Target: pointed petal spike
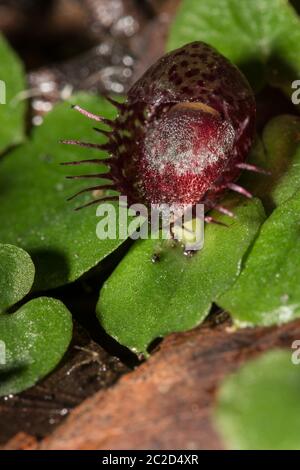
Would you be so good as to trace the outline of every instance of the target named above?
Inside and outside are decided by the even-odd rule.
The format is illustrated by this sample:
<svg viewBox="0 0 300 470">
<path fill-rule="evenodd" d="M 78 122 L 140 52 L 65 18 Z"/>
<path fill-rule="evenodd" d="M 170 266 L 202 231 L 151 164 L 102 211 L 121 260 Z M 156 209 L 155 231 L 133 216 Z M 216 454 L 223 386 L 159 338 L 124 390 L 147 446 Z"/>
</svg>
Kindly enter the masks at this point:
<svg viewBox="0 0 300 470">
<path fill-rule="evenodd" d="M 271 175 L 271 172 L 265 169 L 252 164 L 248 164 L 248 163 L 243 162 L 237 164 L 236 167 L 242 170 L 246 170 L 251 171 L 262 174 L 267 175 Z"/>
<path fill-rule="evenodd" d="M 223 214 L 229 216 L 227 217 L 236 218 L 235 214 L 233 212 L 221 205 L 217 205 L 213 207 L 214 209 Z"/>
<path fill-rule="evenodd" d="M 76 179 L 93 178 L 100 178 L 107 177 L 107 174 L 105 173 L 100 173 L 96 174 L 80 175 L 78 175 L 66 176 L 66 179 Z"/>
<path fill-rule="evenodd" d="M 78 105 L 73 105 L 72 108 L 73 109 L 77 111 L 86 117 L 90 119 L 95 120 L 99 122 L 102 122 L 108 125 L 112 126 L 114 125 L 114 121 L 112 121 L 101 116 L 96 115 L 82 108 Z"/>
<path fill-rule="evenodd" d="M 227 227 L 228 227 L 228 225 L 224 223 L 217 220 L 210 216 L 205 216 L 204 221 L 209 224 L 213 224 L 222 226 Z"/>
<path fill-rule="evenodd" d="M 92 159 L 75 161 L 67 162 L 61 162 L 60 165 L 64 166 L 68 166 L 86 164 L 107 164 L 107 162 L 111 159 L 109 158 L 105 159 Z"/>
<path fill-rule="evenodd" d="M 60 143 L 70 145 L 77 145 L 83 147 L 96 149 L 101 150 L 109 150 L 111 147 L 109 143 L 103 144 L 98 144 L 86 142 L 75 140 L 61 140 Z"/>
<path fill-rule="evenodd" d="M 112 137 L 112 132 L 110 131 L 108 131 L 95 127 L 92 129 L 94 130 L 99 133 L 100 133 L 105 136 L 109 139 Z"/>
<path fill-rule="evenodd" d="M 106 197 L 100 198 L 92 201 L 88 203 L 83 205 L 76 208 L 75 207 L 75 211 L 77 211 L 90 206 L 98 203 L 99 204 L 103 202 L 110 201 L 112 201 L 119 200 L 119 196 L 108 196 Z"/>
<path fill-rule="evenodd" d="M 99 185 L 91 187 L 85 188 L 79 191 L 73 195 L 68 198 L 67 197 L 67 201 L 71 201 L 72 200 L 79 195 L 83 194 L 84 193 L 99 190 L 110 190 L 108 189 L 114 190 L 116 189 L 113 184 Z"/>
<path fill-rule="evenodd" d="M 108 101 L 114 106 L 118 109 L 121 110 L 124 108 L 124 105 L 113 99 L 107 95 L 105 95 L 105 99 Z"/>
<path fill-rule="evenodd" d="M 244 188 L 234 183 L 228 183 L 227 186 L 227 188 L 244 196 L 250 199 L 254 196 L 248 191 Z"/>
<path fill-rule="evenodd" d="M 102 116 L 99 116 L 92 113 L 82 108 L 78 105 L 72 105 L 72 109 L 76 110 L 77 111 L 86 117 L 90 119 L 96 120 L 97 121 L 102 122 L 103 118 Z"/>
</svg>

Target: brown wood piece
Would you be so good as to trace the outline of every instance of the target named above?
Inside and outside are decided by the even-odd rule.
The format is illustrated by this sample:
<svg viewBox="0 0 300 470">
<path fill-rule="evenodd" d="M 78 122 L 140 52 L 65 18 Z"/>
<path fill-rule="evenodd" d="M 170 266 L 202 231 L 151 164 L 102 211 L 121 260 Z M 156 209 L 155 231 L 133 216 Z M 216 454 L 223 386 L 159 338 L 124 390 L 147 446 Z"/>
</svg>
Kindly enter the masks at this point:
<svg viewBox="0 0 300 470">
<path fill-rule="evenodd" d="M 278 347 L 290 348 L 292 341 L 300 337 L 300 320 L 279 327 L 244 329 L 233 332 L 227 323 L 212 326 L 208 323 L 192 331 L 182 334 L 175 334 L 166 339 L 149 360 L 132 372 L 122 377 L 116 385 L 105 391 L 101 391 L 85 401 L 72 412 L 65 422 L 40 443 L 39 449 L 221 449 L 223 446 L 213 424 L 213 410 L 218 386 L 225 376 L 237 369 L 241 364 L 266 350 Z"/>
</svg>

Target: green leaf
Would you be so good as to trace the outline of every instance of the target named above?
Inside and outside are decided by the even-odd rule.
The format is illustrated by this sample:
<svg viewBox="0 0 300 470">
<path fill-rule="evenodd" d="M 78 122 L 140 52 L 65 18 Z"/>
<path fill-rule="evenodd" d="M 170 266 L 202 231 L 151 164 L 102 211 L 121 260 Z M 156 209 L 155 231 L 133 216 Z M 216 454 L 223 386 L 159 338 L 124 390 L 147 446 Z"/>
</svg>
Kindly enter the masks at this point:
<svg viewBox="0 0 300 470">
<path fill-rule="evenodd" d="M 33 263 L 29 255 L 23 250 L 15 246 L 0 244 L 0 312 L 2 312 L 22 299 L 30 290 L 33 284 L 35 271 Z"/>
<path fill-rule="evenodd" d="M 236 450 L 300 450 L 300 436 L 300 402 L 299 398 L 300 380 L 300 368 L 291 363 L 291 353 L 286 351 L 273 350 L 250 362 L 241 367 L 235 374 L 226 379 L 219 390 L 216 414 L 216 425 L 227 447 Z"/>
<path fill-rule="evenodd" d="M 201 323 L 208 313 L 213 300 L 222 292 L 229 288 L 240 272 L 242 259 L 264 218 L 264 213 L 259 200 L 245 201 L 229 198 L 225 202 L 226 207 L 233 208 L 237 218 L 232 221 L 228 217 L 212 214 L 215 218 L 230 225 L 228 227 L 211 224 L 205 227 L 205 247 L 190 258 L 185 257 L 180 247 L 172 248 L 157 240 L 141 240 L 137 241 L 101 289 L 97 310 L 98 319 L 107 332 L 122 344 L 137 352 L 146 352 L 148 346 L 155 338 L 163 336 L 171 332 L 187 330 Z M 151 260 L 157 250 L 161 251 L 159 261 L 154 264 Z"/>
<path fill-rule="evenodd" d="M 267 155 L 268 167 L 272 173 L 269 186 L 272 200 L 274 206 L 278 206 L 286 201 L 296 193 L 300 188 L 300 117 L 284 115 L 279 116 L 270 121 L 266 127 L 263 134 L 263 141 Z"/>
<path fill-rule="evenodd" d="M 252 174 L 245 172 L 241 179 L 241 185 L 246 187 L 252 191 L 255 195 L 261 198 L 269 213 L 276 207 L 282 204 L 295 194 L 300 188 L 300 120 L 299 116 L 285 115 L 274 117 L 264 128 L 261 142 L 258 138 L 253 148 L 249 157 L 249 162 L 253 163 L 270 171 L 271 176 Z"/>
<path fill-rule="evenodd" d="M 67 349 L 72 337 L 72 319 L 70 313 L 60 301 L 50 298 L 42 297 L 31 301 L 19 309 L 16 313 L 0 315 L 0 334 L 2 358 L 5 345 L 5 359 L 5 364 L 0 364 L 0 396 L 18 393 L 30 387 L 51 372 L 60 361 Z"/>
<path fill-rule="evenodd" d="M 300 72 L 300 21 L 298 15 L 286 0 L 221 0 L 183 0 L 180 5 L 174 22 L 171 27 L 167 48 L 171 50 L 193 41 L 204 41 L 213 46 L 228 58 L 243 69 L 250 81 L 257 86 L 262 84 L 266 78 L 281 85 L 281 77 L 285 77 L 285 87 L 287 77 L 298 79 Z M 289 80 L 289 89 L 291 80 Z"/>
<path fill-rule="evenodd" d="M 23 141 L 24 137 L 25 121 L 25 101 L 19 99 L 19 93 L 25 90 L 26 86 L 24 72 L 20 60 L 4 38 L 0 34 L 0 55 L 1 59 L 0 70 L 0 123 L 1 127 L 0 140 L 0 152 L 11 146 L 15 145 Z M 3 103 L 4 85 L 5 87 L 6 102 Z"/>
<path fill-rule="evenodd" d="M 14 151 L 0 163 L 0 185 L 1 189 L 0 200 L 0 240 L 5 243 L 15 244 L 23 248 L 31 255 L 36 268 L 35 289 L 47 289 L 59 286 L 75 280 L 96 265 L 120 244 L 121 240 L 99 240 L 96 235 L 96 227 L 99 220 L 96 216 L 96 205 L 76 212 L 72 209 L 77 206 L 92 199 L 92 193 L 83 195 L 76 201 L 66 202 L 66 198 L 87 186 L 102 184 L 100 178 L 85 181 L 79 180 L 65 180 L 66 175 L 73 174 L 100 173 L 106 170 L 105 165 L 60 166 L 62 162 L 102 157 L 104 152 L 59 143 L 60 139 L 78 139 L 102 144 L 106 138 L 93 131 L 91 121 L 70 108 L 70 103 L 62 103 L 46 116 L 44 124 L 35 131 L 32 141 Z M 72 103 L 76 103 L 92 111 L 113 118 L 115 111 L 112 106 L 104 100 L 92 95 L 80 95 L 72 98 Z"/>
<path fill-rule="evenodd" d="M 276 209 L 262 226 L 258 237 L 246 261 L 245 266 L 240 276 L 232 288 L 219 298 L 217 303 L 231 314 L 236 324 L 240 326 L 255 325 L 267 325 L 284 323 L 298 317 L 300 313 L 300 266 L 298 262 L 300 250 L 300 191 L 294 197 Z"/>
</svg>

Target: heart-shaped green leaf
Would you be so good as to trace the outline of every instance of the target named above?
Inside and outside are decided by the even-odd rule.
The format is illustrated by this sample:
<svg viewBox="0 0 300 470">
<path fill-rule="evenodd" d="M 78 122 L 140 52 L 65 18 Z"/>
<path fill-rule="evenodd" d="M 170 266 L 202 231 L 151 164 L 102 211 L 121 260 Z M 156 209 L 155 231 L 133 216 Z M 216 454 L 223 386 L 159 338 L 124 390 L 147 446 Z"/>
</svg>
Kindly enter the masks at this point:
<svg viewBox="0 0 300 470">
<path fill-rule="evenodd" d="M 88 180 L 86 184 L 79 180 L 65 181 L 66 174 L 102 173 L 107 169 L 104 165 L 59 166 L 62 162 L 92 158 L 101 158 L 103 151 L 59 144 L 60 139 L 77 139 L 99 143 L 103 143 L 106 138 L 93 131 L 91 121 L 70 108 L 70 103 L 62 103 L 46 116 L 44 124 L 34 131 L 33 140 L 4 158 L 0 165 L 0 185 L 1 189 L 0 200 L 0 241 L 15 244 L 23 248 L 31 255 L 36 268 L 35 289 L 48 289 L 73 281 L 92 268 L 117 247 L 122 242 L 116 239 L 98 240 L 96 233 L 96 227 L 99 220 L 96 216 L 96 206 L 92 206 L 75 213 L 76 202 L 68 203 L 66 198 L 87 185 L 92 186 L 102 183 L 100 179 Z M 92 95 L 82 95 L 72 98 L 72 103 L 76 103 L 92 111 L 112 118 L 116 112 L 108 102 Z M 94 197 L 89 194 L 81 196 L 77 202 L 78 206 Z"/>
<path fill-rule="evenodd" d="M 215 0 L 183 0 L 180 5 L 175 20 L 172 24 L 168 44 L 168 50 L 175 49 L 189 42 L 200 40 L 212 45 L 232 61 L 242 68 L 251 82 L 257 86 L 261 85 L 267 77 L 274 83 L 280 82 L 283 76 L 286 85 L 286 78 L 297 79 L 300 74 L 300 20 L 291 5 L 285 0 Z M 291 80 L 288 80 L 291 92 Z"/>
<path fill-rule="evenodd" d="M 242 186 L 246 187 L 262 199 L 264 205 L 269 212 L 292 197 L 300 188 L 300 120 L 299 116 L 285 115 L 274 117 L 263 129 L 262 140 L 257 139 L 249 158 L 249 161 L 270 171 L 271 176 L 252 174 L 244 172 L 241 182 Z"/>
<path fill-rule="evenodd" d="M 0 68 L 0 121 L 1 125 L 0 142 L 0 153 L 9 146 L 15 145 L 21 142 L 24 138 L 25 118 L 25 101 L 20 98 L 19 94 L 26 88 L 23 68 L 19 59 L 13 50 L 8 44 L 6 40 L 0 34 L 0 55 L 1 59 Z"/>
<path fill-rule="evenodd" d="M 266 353 L 260 357 L 244 365 L 238 372 L 226 379 L 222 385 L 218 395 L 218 403 L 216 411 L 216 425 L 228 449 L 243 450 L 300 450 L 300 436 L 300 402 L 299 398 L 300 380 L 300 368 L 292 363 L 290 352 L 275 350 Z"/>
<path fill-rule="evenodd" d="M 209 312 L 213 300 L 222 292 L 229 288 L 240 272 L 242 259 L 264 218 L 264 213 L 259 200 L 243 201 L 228 197 L 224 204 L 235 212 L 237 218 L 232 221 L 228 217 L 212 214 L 215 218 L 228 224 L 230 226 L 206 225 L 204 248 L 189 258 L 184 256 L 181 248 L 161 247 L 158 240 L 144 240 L 137 241 L 101 289 L 97 311 L 98 319 L 107 332 L 122 344 L 137 352 L 145 353 L 152 340 L 172 332 L 188 330 L 201 322 Z M 151 257 L 160 249 L 160 261 L 153 263 Z"/>
<path fill-rule="evenodd" d="M 15 246 L 0 244 L 0 312 L 2 312 L 23 298 L 30 290 L 33 284 L 35 271 L 33 263 L 29 255 L 23 250 Z"/>
<path fill-rule="evenodd" d="M 57 365 L 68 348 L 72 335 L 72 319 L 70 313 L 60 301 L 54 299 L 41 297 L 30 301 L 13 314 L 6 314 L 0 315 L 0 396 L 21 392 L 30 387 L 53 370 L 53 368 Z"/>
<path fill-rule="evenodd" d="M 268 325 L 286 322 L 300 315 L 300 266 L 298 262 L 300 250 L 300 191 L 295 196 L 277 208 L 262 226 L 258 237 L 246 261 L 244 269 L 234 285 L 223 295 L 218 299 L 217 303 L 231 314 L 236 324 L 241 326 L 250 325 Z"/>
</svg>

